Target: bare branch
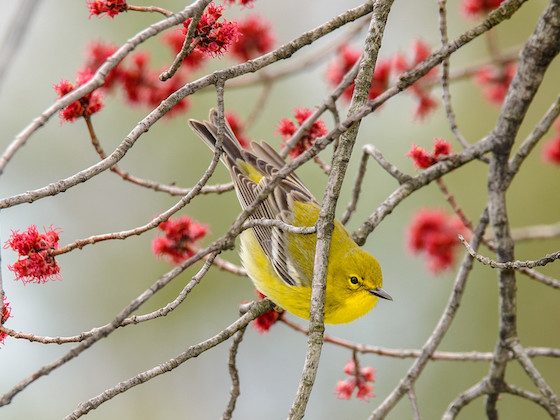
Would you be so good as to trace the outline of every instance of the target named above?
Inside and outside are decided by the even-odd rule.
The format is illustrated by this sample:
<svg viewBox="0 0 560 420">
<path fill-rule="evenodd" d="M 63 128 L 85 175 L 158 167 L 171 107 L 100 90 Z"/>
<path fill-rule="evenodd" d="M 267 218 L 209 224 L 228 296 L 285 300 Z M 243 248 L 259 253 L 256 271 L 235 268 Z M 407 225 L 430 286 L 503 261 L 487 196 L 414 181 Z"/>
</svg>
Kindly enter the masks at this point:
<svg viewBox="0 0 560 420">
<path fill-rule="evenodd" d="M 455 113 L 452 106 L 449 84 L 449 58 L 445 58 L 442 62 L 442 73 L 441 77 L 442 97 L 446 113 L 450 128 L 455 137 L 464 148 L 469 146 L 469 142 L 464 138 L 457 125 Z M 447 15 L 446 6 L 447 0 L 438 0 L 439 9 L 439 27 L 442 47 L 448 43 L 447 22 Z"/>
<path fill-rule="evenodd" d="M 421 418 L 417 400 L 417 397 L 413 387 L 409 389 L 407 394 L 411 403 L 412 413 L 412 419 L 415 420 L 421 420 Z"/>
<path fill-rule="evenodd" d="M 170 11 L 160 7 L 152 6 L 142 6 L 126 5 L 127 11 L 135 11 L 142 12 L 155 13 L 159 13 L 167 17 L 173 16 L 173 12 Z"/>
<path fill-rule="evenodd" d="M 559 237 L 560 235 L 560 223 L 556 224 L 548 225 L 537 225 L 521 228 L 517 228 L 512 230 L 511 234 L 514 241 L 538 240 Z"/>
<path fill-rule="evenodd" d="M 513 177 L 519 170 L 522 163 L 532 150 L 537 143 L 550 128 L 560 113 L 560 97 L 559 95 L 547 111 L 541 120 L 524 141 L 519 148 L 519 149 L 509 163 L 509 169 L 510 177 Z"/>
<path fill-rule="evenodd" d="M 520 126 L 549 65 L 560 50 L 560 4 L 556 0 L 549 4 L 540 18 L 535 29 L 522 50 L 516 73 L 510 86 L 495 128 L 490 136 L 494 144 L 488 177 L 488 204 L 489 214 L 495 238 L 497 257 L 499 262 L 515 261 L 514 244 L 510 234 L 505 195 L 511 180 L 508 158 Z M 507 356 L 511 344 L 517 341 L 516 273 L 510 269 L 500 269 L 498 274 L 499 290 L 499 339 L 495 349 L 494 358 L 489 370 L 488 379 L 491 390 L 486 400 L 486 414 L 490 420 L 496 420 L 498 416 L 496 405 L 500 391 L 503 385 L 507 363 Z"/>
<path fill-rule="evenodd" d="M 458 235 L 459 239 L 471 256 L 483 264 L 491 267 L 505 270 L 508 269 L 531 268 L 538 266 L 544 266 L 560 258 L 560 251 L 546 255 L 540 259 L 536 260 L 516 261 L 498 262 L 482 255 L 474 251 L 462 235 Z"/>
<path fill-rule="evenodd" d="M 488 392 L 488 386 L 486 378 L 481 381 L 462 393 L 450 404 L 445 412 L 442 417 L 442 420 L 451 420 L 455 419 L 460 410 L 472 401 Z"/>
<path fill-rule="evenodd" d="M 560 413 L 560 403 L 558 398 L 552 389 L 546 382 L 529 357 L 526 351 L 517 340 L 511 347 L 511 349 L 515 355 L 515 356 L 527 374 L 541 393 L 548 401 L 550 406 L 549 413 L 556 418 Z"/>
<path fill-rule="evenodd" d="M 239 374 L 236 365 L 236 359 L 239 346 L 244 337 L 245 327 L 236 332 L 233 338 L 229 353 L 228 368 L 232 383 L 228 404 L 222 418 L 224 420 L 230 420 L 235 409 L 236 403 L 240 393 L 240 389 Z"/>
<path fill-rule="evenodd" d="M 298 420 L 304 417 L 307 405 L 315 379 L 319 363 L 323 341 L 324 327 L 324 307 L 328 261 L 332 235 L 334 228 L 334 220 L 337 202 L 350 158 L 358 132 L 360 122 L 356 122 L 341 137 L 338 147 L 335 152 L 317 223 L 317 240 L 315 253 L 312 286 L 310 316 L 310 333 L 308 337 L 308 347 L 303 371 L 295 398 L 289 413 L 290 420 Z M 379 0 L 374 4 L 373 12 L 364 47 L 364 52 L 356 80 L 349 115 L 351 115 L 367 101 L 372 81 L 374 69 L 384 33 L 385 26 L 393 0 Z"/>
</svg>

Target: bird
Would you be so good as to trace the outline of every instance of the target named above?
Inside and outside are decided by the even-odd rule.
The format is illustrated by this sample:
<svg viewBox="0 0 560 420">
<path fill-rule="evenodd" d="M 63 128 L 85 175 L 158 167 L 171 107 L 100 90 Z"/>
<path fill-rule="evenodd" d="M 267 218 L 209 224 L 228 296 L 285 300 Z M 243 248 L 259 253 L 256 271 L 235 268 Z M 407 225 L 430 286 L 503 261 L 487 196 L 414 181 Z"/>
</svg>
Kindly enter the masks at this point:
<svg viewBox="0 0 560 420">
<path fill-rule="evenodd" d="M 255 226 L 240 233 L 240 255 L 241 261 L 256 289 L 271 300 L 276 306 L 303 319 L 309 319 L 314 261 L 317 233 L 296 233 L 274 226 Z M 324 309 L 324 324 L 341 324 L 350 322 L 368 313 L 380 299 L 392 300 L 391 296 L 382 288 L 383 275 L 380 265 L 375 257 L 357 245 L 341 222 L 335 219 L 327 267 Z M 245 209 L 253 203 L 267 180 L 273 177 L 287 163 L 267 142 L 251 142 L 247 149 L 241 146 L 229 124 L 224 120 L 222 142 L 223 153 L 220 158 L 229 171 L 241 207 Z M 319 218 L 320 207 L 313 195 L 293 171 L 277 185 L 269 196 L 257 206 L 250 219 L 277 219 L 297 227 L 313 227 Z M 208 121 L 189 119 L 189 125 L 213 152 L 218 140 L 218 113 L 214 108 L 210 110 Z"/>
</svg>

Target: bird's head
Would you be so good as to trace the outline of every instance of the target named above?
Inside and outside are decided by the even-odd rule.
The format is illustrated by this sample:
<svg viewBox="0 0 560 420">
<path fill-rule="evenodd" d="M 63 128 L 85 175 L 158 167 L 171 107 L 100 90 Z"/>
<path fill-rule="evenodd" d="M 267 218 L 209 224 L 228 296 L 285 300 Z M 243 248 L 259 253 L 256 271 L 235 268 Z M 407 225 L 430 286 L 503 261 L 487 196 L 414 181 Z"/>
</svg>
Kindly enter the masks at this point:
<svg viewBox="0 0 560 420">
<path fill-rule="evenodd" d="M 336 281 L 336 286 L 344 295 L 360 295 L 365 299 L 373 297 L 392 300 L 392 297 L 382 289 L 382 273 L 380 265 L 374 256 L 360 248 L 356 248 L 349 252 L 334 265 L 332 273 Z"/>
</svg>

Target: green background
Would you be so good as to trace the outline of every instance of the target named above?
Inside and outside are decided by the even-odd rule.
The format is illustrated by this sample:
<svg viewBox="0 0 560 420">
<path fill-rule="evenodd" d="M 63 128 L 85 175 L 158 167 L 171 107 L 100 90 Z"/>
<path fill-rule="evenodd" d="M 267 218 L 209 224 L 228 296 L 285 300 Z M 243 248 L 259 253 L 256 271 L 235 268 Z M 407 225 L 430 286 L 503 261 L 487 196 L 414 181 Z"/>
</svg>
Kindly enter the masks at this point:
<svg viewBox="0 0 560 420">
<path fill-rule="evenodd" d="M 0 419 L 61 418 L 82 402 L 125 379 L 162 362 L 218 332 L 236 318 L 239 302 L 255 298 L 250 281 L 212 269 L 184 303 L 167 317 L 118 330 L 73 361 L 36 382 L 0 411 Z M 41 285 L 17 283 L 6 267 L 16 259 L 12 251 L 2 250 L 4 288 L 14 311 L 8 327 L 45 336 L 73 335 L 107 323 L 125 306 L 172 266 L 153 257 L 151 247 L 154 231 L 125 241 L 106 242 L 61 256 L 62 280 Z M 43 1 L 0 89 L 1 148 L 56 99 L 51 85 L 64 78 L 72 80 L 84 57 L 85 46 L 93 39 L 121 43 L 161 16 L 131 12 L 112 19 L 89 18 L 84 1 Z M 449 208 L 435 185 L 429 185 L 402 203 L 370 236 L 365 247 L 381 260 L 386 288 L 395 302 L 383 302 L 372 312 L 350 325 L 327 326 L 327 333 L 362 343 L 401 348 L 418 348 L 427 340 L 444 307 L 453 284 L 455 269 L 434 277 L 426 268 L 424 258 L 411 255 L 406 246 L 406 226 L 419 208 Z M 61 227 L 62 245 L 93 234 L 124 230 L 141 225 L 179 200 L 126 183 L 108 171 L 64 193 L 1 211 L 1 242 L 15 229 L 23 230 L 29 225 Z M 213 419 L 221 416 L 230 391 L 226 343 L 107 403 L 89 415 L 98 419 L 157 418 Z M 234 419 L 285 418 L 295 394 L 306 350 L 306 338 L 280 324 L 263 337 L 249 327 L 237 358 L 241 379 L 241 392 Z M 160 121 L 138 140 L 119 166 L 135 175 L 181 186 L 193 185 L 207 165 L 211 154 L 186 126 L 186 118 L 204 118 L 215 100 L 211 88 L 193 96 L 189 113 Z M 34 189 L 70 175 L 97 162 L 83 121 L 64 125 L 54 116 L 16 155 L 0 179 L 2 197 Z M 411 175 L 416 172 L 406 154 L 413 142 L 430 148 L 434 136 L 452 140 L 441 105 L 425 122 L 413 121 L 414 98 L 405 94 L 392 99 L 363 123 L 338 208 L 340 215 L 349 199 L 361 145 L 372 142 L 394 163 Z M 324 349 L 306 419 L 365 418 L 396 385 L 412 362 L 369 355 L 360 357 L 361 363 L 376 368 L 375 397 L 370 402 L 338 400 L 333 392 L 337 381 L 345 378 L 343 368 L 352 353 L 327 344 Z M 439 350 L 464 351 L 492 351 L 496 342 L 498 318 L 496 272 L 477 264 L 469 279 L 460 310 Z M 559 168 L 542 162 L 539 144 L 508 191 L 507 202 L 512 227 L 558 222 Z M 274 134 L 278 121 L 297 107 L 319 105 L 330 91 L 324 78 L 329 59 L 304 72 L 276 83 L 261 117 L 248 134 L 253 139 L 266 139 L 276 147 L 281 139 Z M 257 13 L 271 21 L 278 46 L 321 24 L 359 1 L 256 1 L 253 9 L 230 8 L 227 18 Z M 558 292 L 518 275 L 519 336 L 525 346 L 560 346 Z M 431 362 L 416 384 L 422 418 L 438 418 L 452 399 L 487 373 L 487 362 Z M 436 1 L 396 0 L 389 19 L 380 56 L 409 51 L 413 39 L 422 38 L 435 47 L 439 42 Z M 44 345 L 8 338 L 0 350 L 0 392 L 4 392 L 24 377 L 65 353 L 71 346 Z M 493 129 L 499 109 L 485 101 L 479 88 L 471 80 L 452 84 L 453 101 L 462 133 L 473 142 Z M 149 110 L 128 106 L 120 94 L 105 98 L 106 108 L 92 119 L 105 150 L 111 151 Z M 487 166 L 474 162 L 444 178 L 468 216 L 475 221 L 485 205 Z M 234 193 L 199 197 L 181 212 L 210 225 L 212 233 L 204 243 L 221 235 L 239 212 Z M 398 185 L 373 162 L 369 164 L 359 208 L 348 226 L 355 229 Z M 546 2 L 532 1 L 497 30 L 500 48 L 519 47 L 531 32 Z M 520 143 L 558 94 L 560 66 L 557 59 L 548 72 L 516 141 Z M 503 394 L 497 406 L 504 419 L 546 418 L 544 410 L 526 401 Z M 196 271 L 199 265 L 184 273 L 141 308 L 142 314 L 168 304 Z M 260 87 L 226 92 L 226 107 L 246 117 L 256 102 Z M 452 70 L 487 59 L 485 40 L 477 39 L 451 58 Z M 559 239 L 520 244 L 515 255 L 522 259 L 537 258 L 560 247 Z M 322 197 L 326 177 L 311 163 L 298 172 L 318 197 Z M 157 36 L 137 49 L 150 52 L 157 67 L 170 63 L 172 56 Z M 449 3 L 450 37 L 454 37 L 476 23 L 461 16 L 458 1 Z M 534 361 L 552 387 L 560 391 L 559 361 L 539 358 Z M 507 369 L 507 380 L 535 392 L 534 387 L 515 362 Z M 461 419 L 483 418 L 482 398 L 461 412 Z M 405 396 L 388 418 L 411 418 L 410 405 Z M 1 35 L 15 11 L 17 2 L 8 2 L 0 15 Z M 227 57 L 213 60 L 202 72 L 233 64 Z M 227 182 L 227 172 L 220 167 L 210 183 Z M 182 8 L 182 2 L 167 0 L 156 4 L 174 10 Z M 560 278 L 558 262 L 541 271 Z M 324 46 L 338 38 L 340 32 L 317 43 Z M 236 252 L 224 252 L 224 257 L 238 263 Z M 308 46 L 294 60 L 313 51 Z"/>
</svg>

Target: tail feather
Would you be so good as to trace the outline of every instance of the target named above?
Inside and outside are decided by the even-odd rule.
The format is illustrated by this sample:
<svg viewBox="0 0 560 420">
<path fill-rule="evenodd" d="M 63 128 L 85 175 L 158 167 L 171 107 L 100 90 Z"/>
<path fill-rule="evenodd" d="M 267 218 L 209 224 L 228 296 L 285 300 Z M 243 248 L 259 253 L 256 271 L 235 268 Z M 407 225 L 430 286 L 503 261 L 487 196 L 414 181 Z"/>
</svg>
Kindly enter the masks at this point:
<svg viewBox="0 0 560 420">
<path fill-rule="evenodd" d="M 193 119 L 189 120 L 189 124 L 194 131 L 198 134 L 209 148 L 214 151 L 218 140 L 217 125 L 218 124 L 216 111 L 213 109 L 210 113 L 210 122 L 206 121 L 201 122 Z M 229 168 L 231 165 L 231 161 L 235 162 L 239 159 L 244 159 L 240 146 L 240 145 L 227 121 L 226 120 L 222 146 L 226 156 L 222 156 L 222 160 Z"/>
</svg>

